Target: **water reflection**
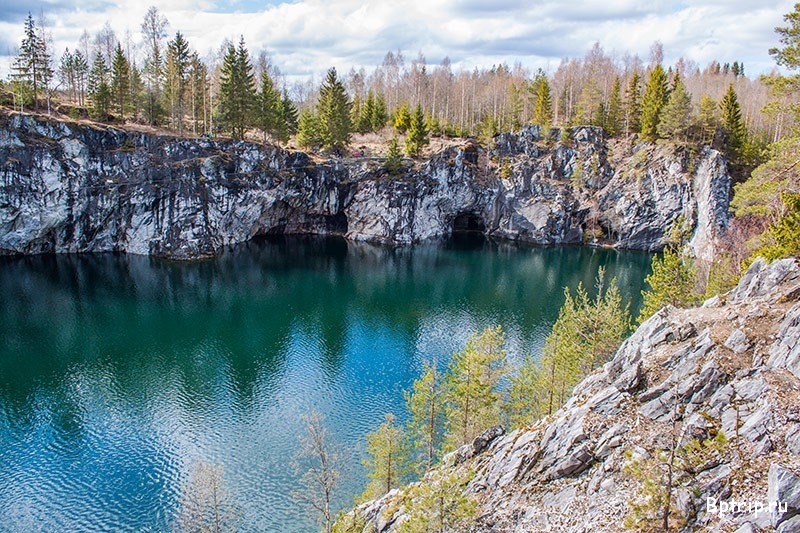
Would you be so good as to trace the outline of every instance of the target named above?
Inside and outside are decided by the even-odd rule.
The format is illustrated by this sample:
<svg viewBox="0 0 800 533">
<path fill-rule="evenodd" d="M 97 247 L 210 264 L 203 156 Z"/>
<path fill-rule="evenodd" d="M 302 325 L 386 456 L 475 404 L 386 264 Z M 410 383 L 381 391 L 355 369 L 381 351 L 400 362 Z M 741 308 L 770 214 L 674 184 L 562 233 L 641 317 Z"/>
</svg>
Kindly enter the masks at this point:
<svg viewBox="0 0 800 533">
<path fill-rule="evenodd" d="M 215 260 L 189 264 L 118 255 L 50 256 L 0 259 L 0 489 L 0 523 L 15 529 L 165 529 L 175 508 L 178 488 L 193 461 L 199 457 L 222 465 L 232 493 L 241 501 L 244 520 L 258 530 L 304 530 L 310 526 L 289 494 L 296 480 L 288 465 L 297 446 L 301 415 L 313 408 L 324 413 L 341 442 L 359 443 L 389 409 L 402 416 L 402 390 L 408 387 L 427 357 L 443 358 L 460 348 L 469 332 L 498 322 L 507 328 L 512 356 L 538 350 L 563 300 L 563 286 L 590 285 L 600 264 L 618 279 L 623 294 L 633 296 L 635 307 L 649 258 L 647 254 L 574 248 L 519 248 L 509 244 L 470 240 L 401 248 L 381 247 L 333 239 L 289 238 L 238 245 Z M 346 505 L 363 480 L 357 449 L 339 503 Z"/>
</svg>

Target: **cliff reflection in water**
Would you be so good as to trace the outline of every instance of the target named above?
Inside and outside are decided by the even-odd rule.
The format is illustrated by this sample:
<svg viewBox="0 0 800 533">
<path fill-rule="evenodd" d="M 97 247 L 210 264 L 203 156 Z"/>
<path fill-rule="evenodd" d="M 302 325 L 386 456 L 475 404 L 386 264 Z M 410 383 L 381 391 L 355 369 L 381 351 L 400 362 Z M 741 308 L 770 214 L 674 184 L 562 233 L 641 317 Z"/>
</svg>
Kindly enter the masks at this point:
<svg viewBox="0 0 800 533">
<path fill-rule="evenodd" d="M 16 529 L 31 527 L 51 529 L 165 529 L 177 504 L 180 483 L 193 461 L 200 458 L 222 465 L 230 491 L 241 502 L 243 519 L 257 529 L 305 530 L 310 526 L 290 494 L 297 478 L 289 466 L 302 430 L 301 415 L 314 408 L 322 412 L 340 442 L 358 445 L 390 409 L 403 418 L 402 391 L 409 387 L 427 357 L 442 359 L 462 346 L 470 332 L 499 322 L 508 330 L 509 351 L 515 358 L 540 348 L 563 300 L 563 286 L 590 285 L 599 265 L 604 265 L 637 308 L 649 254 L 578 248 L 519 248 L 513 245 L 471 240 L 396 248 L 317 238 L 286 238 L 240 244 L 213 261 L 178 263 L 124 255 L 43 256 L 0 259 L 0 479 L 0 522 Z M 364 480 L 358 449 L 352 455 L 340 504 L 348 504 Z"/>
</svg>

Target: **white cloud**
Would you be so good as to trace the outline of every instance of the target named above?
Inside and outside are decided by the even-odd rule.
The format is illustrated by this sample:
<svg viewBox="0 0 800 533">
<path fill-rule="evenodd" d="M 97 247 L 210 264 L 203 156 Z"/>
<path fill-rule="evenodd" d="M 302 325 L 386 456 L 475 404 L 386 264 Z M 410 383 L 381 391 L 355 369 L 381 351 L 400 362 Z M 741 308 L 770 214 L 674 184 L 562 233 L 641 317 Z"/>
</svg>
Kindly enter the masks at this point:
<svg viewBox="0 0 800 533">
<path fill-rule="evenodd" d="M 302 0 L 263 7 L 257 12 L 247 12 L 248 1 L 233 2 L 235 12 L 210 0 L 165 0 L 156 5 L 170 21 L 170 35 L 179 29 L 203 56 L 218 48 L 225 37 L 235 42 L 242 34 L 252 52 L 267 48 L 277 66 L 289 76 L 321 75 L 331 65 L 345 71 L 352 66 L 369 68 L 379 63 L 387 51 L 401 49 L 409 59 L 421 50 L 432 63 L 448 54 L 457 68 L 519 62 L 531 68 L 554 66 L 564 56 L 581 57 L 596 40 L 608 51 L 635 53 L 646 59 L 652 41 L 661 40 L 669 63 L 682 56 L 703 65 L 713 59 L 744 62 L 752 74 L 771 70 L 773 63 L 766 50 L 778 42 L 773 30 L 793 7 L 791 0 L 767 0 L 757 3 L 747 0 L 686 0 L 679 2 L 627 0 L 530 2 L 518 0 L 413 0 L 405 3 L 398 0 Z M 148 6 L 136 0 L 68 4 L 65 0 L 48 9 L 57 56 L 68 46 L 74 48 L 84 27 L 94 34 L 108 20 L 121 38 L 128 29 L 138 41 L 139 26 Z M 20 19 L 0 21 L 0 32 L 8 43 L 18 43 L 22 36 L 22 14 L 27 8 L 36 13 L 40 7 L 12 0 L 6 18 Z M 8 73 L 8 58 L 0 63 L 0 76 Z"/>
</svg>

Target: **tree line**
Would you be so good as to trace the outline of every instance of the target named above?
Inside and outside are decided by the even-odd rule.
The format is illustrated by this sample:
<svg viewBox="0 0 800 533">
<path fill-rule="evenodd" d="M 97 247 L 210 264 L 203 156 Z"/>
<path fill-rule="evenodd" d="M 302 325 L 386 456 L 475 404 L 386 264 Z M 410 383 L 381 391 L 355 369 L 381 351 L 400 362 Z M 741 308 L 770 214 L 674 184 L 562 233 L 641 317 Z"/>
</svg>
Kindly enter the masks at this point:
<svg viewBox="0 0 800 533">
<path fill-rule="evenodd" d="M 732 152 L 734 159 L 753 160 L 764 139 L 775 141 L 786 135 L 791 121 L 786 105 L 774 105 L 771 96 L 778 74 L 755 79 L 747 78 L 743 62 L 711 63 L 703 69 L 684 58 L 665 68 L 663 47 L 655 42 L 648 65 L 637 56 L 611 57 L 596 43 L 583 58 L 565 58 L 552 75 L 539 70 L 532 75 L 520 66 L 496 65 L 488 69 L 454 72 L 447 57 L 438 65 L 429 65 L 421 53 L 409 63 L 401 52 L 389 52 L 373 71 L 351 69 L 344 77 L 331 68 L 319 86 L 312 82 L 288 84 L 264 51 L 253 61 L 242 39 L 235 45 L 227 39 L 211 57 L 201 58 L 179 30 L 167 41 L 169 22 L 152 6 L 140 24 L 139 43 L 130 36 L 120 41 L 108 23 L 92 37 L 86 30 L 74 50 L 65 50 L 56 67 L 45 25 L 28 18 L 10 83 L 16 107 L 39 109 L 39 96 L 58 93 L 68 102 L 87 109 L 94 120 L 130 120 L 170 128 L 180 134 L 226 133 L 242 139 L 247 131 L 258 130 L 263 138 L 286 143 L 295 133 L 300 147 L 342 151 L 354 133 L 368 133 L 392 126 L 398 135 L 406 136 L 406 154 L 418 155 L 431 135 L 474 136 L 489 138 L 497 132 L 518 129 L 525 123 L 566 127 L 586 124 L 602 126 L 611 137 L 639 133 L 647 140 L 666 138 L 718 144 Z"/>
</svg>

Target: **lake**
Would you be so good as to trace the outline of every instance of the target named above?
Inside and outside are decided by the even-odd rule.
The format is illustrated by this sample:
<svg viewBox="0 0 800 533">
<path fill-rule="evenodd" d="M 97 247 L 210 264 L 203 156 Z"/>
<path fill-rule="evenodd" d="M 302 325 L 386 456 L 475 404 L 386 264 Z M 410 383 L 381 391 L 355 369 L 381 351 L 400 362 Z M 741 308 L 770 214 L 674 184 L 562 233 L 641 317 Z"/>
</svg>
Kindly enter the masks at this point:
<svg viewBox="0 0 800 533">
<path fill-rule="evenodd" d="M 303 429 L 302 415 L 318 410 L 347 461 L 337 505 L 346 506 L 364 487 L 364 435 L 378 427 L 387 411 L 406 418 L 403 393 L 421 372 L 423 360 L 444 360 L 463 347 L 470 333 L 498 323 L 506 329 L 510 361 L 516 365 L 527 352 L 538 353 L 563 301 L 563 286 L 591 285 L 599 266 L 604 265 L 637 310 L 651 256 L 645 253 L 574 247 L 527 247 L 469 239 L 397 248 L 359 244 L 333 238 L 286 238 L 240 244 L 214 260 L 184 263 L 113 254 L 0 258 L 0 531 L 161 531 L 173 528 L 183 482 L 198 463 L 220 466 L 225 488 L 246 531 L 315 531 L 305 507 L 291 494 L 299 480 L 292 465 Z"/>
</svg>

